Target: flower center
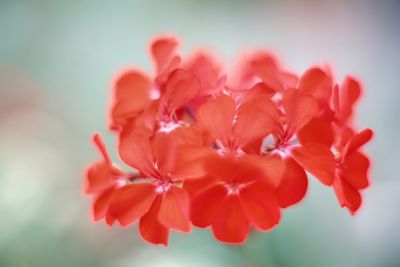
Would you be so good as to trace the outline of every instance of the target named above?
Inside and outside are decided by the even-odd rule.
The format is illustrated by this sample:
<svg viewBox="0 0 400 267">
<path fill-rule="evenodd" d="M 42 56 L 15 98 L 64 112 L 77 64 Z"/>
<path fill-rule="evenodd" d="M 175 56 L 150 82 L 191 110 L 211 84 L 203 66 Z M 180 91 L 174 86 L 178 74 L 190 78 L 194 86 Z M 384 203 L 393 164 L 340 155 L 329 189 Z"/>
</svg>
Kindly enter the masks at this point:
<svg viewBox="0 0 400 267">
<path fill-rule="evenodd" d="M 126 179 L 121 177 L 121 178 L 115 180 L 115 183 L 116 187 L 122 187 L 128 184 L 130 182 Z"/>
<path fill-rule="evenodd" d="M 239 157 L 245 155 L 245 152 L 240 148 L 234 148 L 234 146 L 230 147 L 226 147 L 220 140 L 216 140 L 214 143 L 214 146 L 217 153 L 222 156 L 232 155 L 236 157 Z"/>
<path fill-rule="evenodd" d="M 169 181 L 167 179 L 166 181 L 160 180 L 155 180 L 154 183 L 155 187 L 155 191 L 160 194 L 164 193 L 165 192 L 169 191 L 172 185 L 173 184 Z"/>
<path fill-rule="evenodd" d="M 226 184 L 225 186 L 227 190 L 228 195 L 238 195 L 240 192 L 245 186 L 245 184 L 241 183 L 228 183 L 230 184 Z"/>
<path fill-rule="evenodd" d="M 178 122 L 174 122 L 176 121 L 168 120 L 170 121 L 160 121 L 159 126 L 160 126 L 159 131 L 162 132 L 168 133 L 172 131 L 181 126 L 182 125 Z"/>
</svg>

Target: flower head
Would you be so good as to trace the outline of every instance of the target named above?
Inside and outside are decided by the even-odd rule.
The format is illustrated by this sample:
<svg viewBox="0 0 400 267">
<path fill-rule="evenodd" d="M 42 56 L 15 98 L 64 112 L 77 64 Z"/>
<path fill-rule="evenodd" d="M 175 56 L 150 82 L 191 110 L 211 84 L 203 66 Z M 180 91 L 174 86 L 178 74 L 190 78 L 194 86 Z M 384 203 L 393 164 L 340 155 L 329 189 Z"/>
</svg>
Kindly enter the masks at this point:
<svg viewBox="0 0 400 267">
<path fill-rule="evenodd" d="M 273 54 L 265 51 L 257 51 L 244 57 L 237 69 L 235 75 L 229 76 L 217 59 L 204 49 L 184 58 L 176 53 L 179 43 L 175 37 L 159 37 L 151 42 L 149 51 L 154 65 L 154 73 L 149 75 L 137 68 L 130 68 L 119 73 L 113 83 L 110 116 L 110 128 L 117 136 L 119 157 L 130 171 L 125 172 L 113 165 L 101 137 L 97 133 L 93 139 L 102 156 L 101 160 L 90 165 L 85 173 L 85 193 L 93 195 L 93 212 L 95 220 L 104 218 L 110 226 L 116 222 L 125 227 L 138 222 L 141 236 L 150 243 L 168 245 L 170 230 L 188 233 L 193 226 L 204 228 L 210 227 L 216 239 L 224 243 L 239 244 L 244 243 L 251 228 L 266 232 L 278 225 L 284 209 L 300 202 L 307 193 L 309 173 L 325 186 L 332 187 L 341 206 L 347 208 L 353 214 L 359 209 L 362 199 L 360 191 L 370 186 L 368 174 L 370 162 L 368 156 L 359 150 L 372 138 L 372 130 L 368 129 L 359 132 L 354 125 L 354 112 L 362 91 L 360 82 L 348 75 L 340 86 L 336 84 L 328 67 L 313 67 L 298 75 L 286 70 Z"/>
</svg>

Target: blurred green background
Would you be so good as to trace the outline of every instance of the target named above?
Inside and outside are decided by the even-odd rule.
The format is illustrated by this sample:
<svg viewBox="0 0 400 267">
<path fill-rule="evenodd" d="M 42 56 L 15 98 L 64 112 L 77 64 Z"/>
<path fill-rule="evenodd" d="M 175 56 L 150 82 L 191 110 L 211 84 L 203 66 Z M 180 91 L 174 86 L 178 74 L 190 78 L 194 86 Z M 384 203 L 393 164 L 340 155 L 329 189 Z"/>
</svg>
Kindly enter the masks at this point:
<svg viewBox="0 0 400 267">
<path fill-rule="evenodd" d="M 155 1 L 14 1 L 0 0 L 0 266 L 52 266 L 181 267 L 185 266 L 280 267 L 400 267 L 400 181 L 397 169 L 399 162 L 398 151 L 400 78 L 400 5 L 398 1 L 320 1 L 316 0 L 286 1 L 191 1 L 187 0 Z M 216 242 L 208 231 L 196 230 L 190 235 L 173 234 L 168 249 L 149 245 L 141 240 L 135 226 L 127 229 L 109 228 L 102 222 L 93 225 L 90 216 L 90 199 L 82 195 L 82 169 L 99 156 L 88 139 L 94 131 L 102 132 L 110 148 L 116 143 L 113 136 L 107 132 L 106 108 L 108 107 L 110 78 L 121 68 L 135 65 L 151 71 L 147 50 L 149 39 L 161 33 L 177 34 L 183 42 L 182 55 L 197 47 L 211 47 L 226 64 L 233 64 L 235 55 L 250 48 L 266 48 L 278 53 L 288 68 L 300 73 L 311 65 L 330 63 L 339 80 L 348 72 L 360 77 L 367 89 L 358 111 L 358 126 L 376 129 L 375 140 L 367 147 L 375 162 L 372 169 L 373 186 L 365 191 L 363 208 L 354 218 L 338 205 L 332 190 L 310 179 L 310 192 L 301 204 L 287 210 L 280 225 L 273 232 L 252 235 L 244 246 L 229 247 Z"/>
</svg>

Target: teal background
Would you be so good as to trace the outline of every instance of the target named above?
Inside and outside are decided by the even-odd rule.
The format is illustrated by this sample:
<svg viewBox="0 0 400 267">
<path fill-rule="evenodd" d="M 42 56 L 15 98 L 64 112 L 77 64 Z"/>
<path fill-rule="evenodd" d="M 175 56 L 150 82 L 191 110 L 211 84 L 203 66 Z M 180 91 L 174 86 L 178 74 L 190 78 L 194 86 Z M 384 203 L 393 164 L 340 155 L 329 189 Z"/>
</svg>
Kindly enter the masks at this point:
<svg viewBox="0 0 400 267">
<path fill-rule="evenodd" d="M 284 267 L 400 267 L 400 213 L 399 144 L 400 50 L 400 4 L 396 1 L 319 1 L 315 0 L 285 1 L 198 1 L 182 0 L 160 1 L 14 1 L 0 0 L 0 266 L 52 266 L 179 267 L 183 266 Z M 129 66 L 139 66 L 148 71 L 152 70 L 147 48 L 150 39 L 161 33 L 177 34 L 182 41 L 182 55 L 198 47 L 209 47 L 231 68 L 237 55 L 252 48 L 266 48 L 279 54 L 285 66 L 299 73 L 316 64 L 330 64 L 340 81 L 349 72 L 363 80 L 366 91 L 357 111 L 357 126 L 374 128 L 377 135 L 367 149 L 373 159 L 372 173 L 373 186 L 364 192 L 364 205 L 355 218 L 339 207 L 332 190 L 323 186 L 311 178 L 309 192 L 302 203 L 286 211 L 279 227 L 268 233 L 252 233 L 244 246 L 229 247 L 216 242 L 208 231 L 196 230 L 189 235 L 172 234 L 169 249 L 149 245 L 140 239 L 135 225 L 127 229 L 109 228 L 102 222 L 93 224 L 90 218 L 90 199 L 82 195 L 82 171 L 88 163 L 98 158 L 97 152 L 89 141 L 91 134 L 98 130 L 102 133 L 116 161 L 114 137 L 106 131 L 111 78 L 117 71 Z"/>
</svg>

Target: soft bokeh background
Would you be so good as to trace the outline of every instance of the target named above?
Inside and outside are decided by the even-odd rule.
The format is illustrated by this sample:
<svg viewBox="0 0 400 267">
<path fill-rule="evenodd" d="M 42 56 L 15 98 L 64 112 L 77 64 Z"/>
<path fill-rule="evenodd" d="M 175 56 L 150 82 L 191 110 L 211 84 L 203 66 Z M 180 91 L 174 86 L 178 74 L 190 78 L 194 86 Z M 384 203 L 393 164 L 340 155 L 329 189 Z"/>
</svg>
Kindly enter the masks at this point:
<svg viewBox="0 0 400 267">
<path fill-rule="evenodd" d="M 194 1 L 187 0 L 155 1 L 14 1 L 0 0 L 0 266 L 105 266 L 128 267 L 180 266 L 287 267 L 351 267 L 400 266 L 400 213 L 399 144 L 398 139 L 400 108 L 398 103 L 400 95 L 400 5 L 398 1 L 321 1 L 317 0 L 287 1 Z M 89 213 L 90 200 L 82 195 L 82 169 L 99 156 L 89 141 L 92 132 L 101 131 L 110 147 L 114 145 L 113 136 L 106 132 L 106 109 L 108 105 L 110 80 L 115 72 L 127 66 L 136 65 L 152 70 L 146 49 L 149 39 L 160 33 L 174 33 L 183 40 L 183 55 L 198 46 L 211 48 L 226 62 L 234 63 L 234 55 L 250 48 L 265 48 L 279 53 L 286 67 L 300 73 L 313 64 L 331 64 L 339 80 L 348 72 L 360 77 L 365 84 L 366 92 L 358 110 L 358 126 L 375 128 L 376 136 L 367 149 L 373 157 L 373 186 L 364 193 L 365 201 L 362 209 L 355 218 L 339 207 L 332 191 L 311 179 L 310 190 L 303 203 L 286 211 L 280 226 L 270 233 L 252 234 L 244 247 L 230 247 L 217 243 L 208 231 L 195 231 L 190 235 L 173 234 L 169 249 L 147 245 L 138 237 L 136 226 L 123 230 L 107 227 L 102 223 L 92 224 Z"/>
</svg>

